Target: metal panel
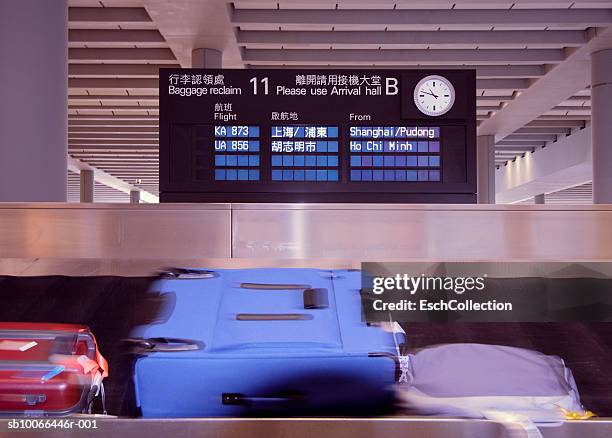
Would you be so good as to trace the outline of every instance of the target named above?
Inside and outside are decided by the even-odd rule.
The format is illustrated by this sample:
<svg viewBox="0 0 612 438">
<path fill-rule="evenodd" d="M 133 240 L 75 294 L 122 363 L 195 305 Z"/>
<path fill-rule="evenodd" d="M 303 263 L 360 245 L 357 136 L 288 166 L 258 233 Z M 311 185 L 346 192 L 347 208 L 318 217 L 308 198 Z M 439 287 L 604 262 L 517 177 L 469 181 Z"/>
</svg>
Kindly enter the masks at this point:
<svg viewBox="0 0 612 438">
<path fill-rule="evenodd" d="M 89 206 L 69 204 L 0 204 L 0 258 L 5 261 L 9 259 L 87 259 L 114 260 L 134 263 L 137 259 L 167 261 L 241 259 L 247 263 L 269 261 L 271 265 L 303 263 L 342 264 L 364 261 L 490 261 L 513 260 L 536 261 L 612 261 L 612 205 L 587 206 L 479 205 L 293 204 L 178 204 L 144 205 L 93 204 Z"/>
<path fill-rule="evenodd" d="M 233 204 L 233 256 L 240 258 L 315 258 L 390 261 L 461 261 L 513 260 L 544 261 L 612 260 L 612 206 L 590 207 L 566 207 L 562 209 L 544 206 L 516 206 L 368 205 L 264 205 Z"/>
<path fill-rule="evenodd" d="M 188 253 L 192 258 L 205 257 L 225 258 L 231 256 L 231 244 L 230 227 L 231 213 L 228 205 L 218 204 L 201 205 L 196 208 L 185 206 L 94 204 L 90 206 L 63 204 L 0 204 L 0 258 L 89 258 L 116 259 L 185 258 Z"/>
</svg>

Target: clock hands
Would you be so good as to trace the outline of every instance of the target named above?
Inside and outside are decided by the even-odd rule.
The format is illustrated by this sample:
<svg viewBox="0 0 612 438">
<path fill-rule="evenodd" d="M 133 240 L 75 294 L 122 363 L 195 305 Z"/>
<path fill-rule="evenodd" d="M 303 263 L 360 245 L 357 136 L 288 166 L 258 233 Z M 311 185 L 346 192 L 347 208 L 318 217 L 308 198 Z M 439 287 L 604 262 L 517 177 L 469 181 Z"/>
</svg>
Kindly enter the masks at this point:
<svg viewBox="0 0 612 438">
<path fill-rule="evenodd" d="M 427 94 L 432 96 L 436 99 L 439 97 L 431 91 L 431 90 L 430 88 L 429 92 L 422 91 L 422 93 Z"/>
</svg>

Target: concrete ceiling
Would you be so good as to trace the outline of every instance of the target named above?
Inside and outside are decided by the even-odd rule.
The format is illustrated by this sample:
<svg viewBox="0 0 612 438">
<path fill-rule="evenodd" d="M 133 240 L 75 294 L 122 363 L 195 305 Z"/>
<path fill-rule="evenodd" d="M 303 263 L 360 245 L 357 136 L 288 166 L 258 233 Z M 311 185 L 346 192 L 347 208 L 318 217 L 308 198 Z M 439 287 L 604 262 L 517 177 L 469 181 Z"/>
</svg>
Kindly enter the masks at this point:
<svg viewBox="0 0 612 438">
<path fill-rule="evenodd" d="M 478 77 L 477 110 L 480 134 L 496 135 L 496 164 L 500 166 L 530 151 L 549 145 L 583 127 L 590 120 L 589 55 L 592 51 L 612 44 L 612 0 L 565 1 L 445 0 L 418 1 L 314 0 L 269 1 L 263 0 L 70 0 L 69 107 L 69 151 L 72 156 L 128 182 L 154 194 L 158 194 L 158 122 L 157 73 L 160 66 L 190 66 L 190 50 L 199 47 L 217 48 L 224 51 L 224 68 L 379 68 L 458 67 L 476 68 Z"/>
<path fill-rule="evenodd" d="M 140 1 L 117 1 L 69 0 L 69 123 L 68 127 L 69 155 L 116 178 L 153 195 L 157 195 L 159 182 L 158 169 L 158 71 L 161 66 L 179 66 L 175 56 Z M 108 192 L 96 190 L 95 202 L 109 199 Z M 124 199 L 123 195 L 116 194 L 115 199 Z"/>
</svg>

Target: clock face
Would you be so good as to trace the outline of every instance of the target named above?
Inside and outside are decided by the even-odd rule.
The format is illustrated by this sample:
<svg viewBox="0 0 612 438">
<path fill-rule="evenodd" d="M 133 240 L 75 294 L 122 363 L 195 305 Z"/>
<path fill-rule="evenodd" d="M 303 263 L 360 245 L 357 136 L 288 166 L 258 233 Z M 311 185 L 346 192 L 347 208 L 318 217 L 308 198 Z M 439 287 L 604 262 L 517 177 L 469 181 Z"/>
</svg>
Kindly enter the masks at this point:
<svg viewBox="0 0 612 438">
<path fill-rule="evenodd" d="M 439 116 L 448 112 L 453 106 L 455 99 L 455 91 L 453 86 L 448 79 L 437 75 L 424 77 L 417 85 L 414 91 L 414 101 L 418 109 L 423 113 L 430 116 Z"/>
</svg>

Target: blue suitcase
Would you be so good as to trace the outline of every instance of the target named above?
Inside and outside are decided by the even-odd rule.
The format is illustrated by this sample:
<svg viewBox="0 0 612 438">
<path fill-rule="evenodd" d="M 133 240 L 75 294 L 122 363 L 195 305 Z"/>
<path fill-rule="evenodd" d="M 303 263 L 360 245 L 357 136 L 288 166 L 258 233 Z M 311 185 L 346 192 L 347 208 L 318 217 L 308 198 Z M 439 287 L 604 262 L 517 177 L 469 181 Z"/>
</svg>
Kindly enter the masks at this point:
<svg viewBox="0 0 612 438">
<path fill-rule="evenodd" d="M 175 270 L 164 275 L 152 285 L 151 293 L 165 299 L 164 321 L 136 328 L 132 339 L 139 353 L 133 370 L 137 404 L 143 417 L 182 417 L 282 415 L 371 415 L 386 412 L 392 402 L 390 387 L 397 377 L 397 346 L 394 334 L 363 322 L 360 301 L 360 272 L 277 268 L 229 270 Z"/>
</svg>

